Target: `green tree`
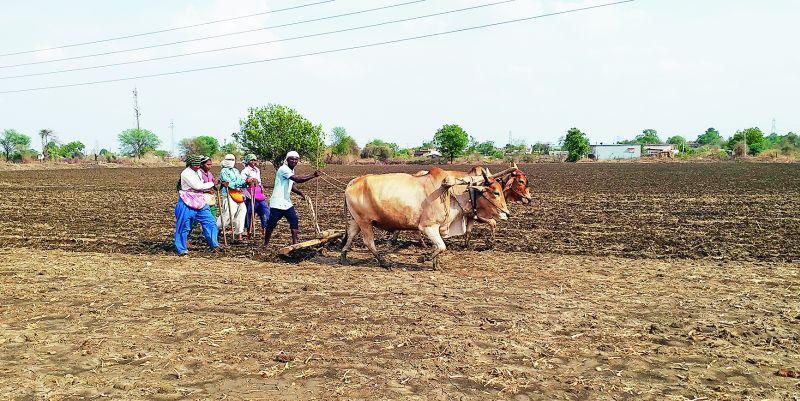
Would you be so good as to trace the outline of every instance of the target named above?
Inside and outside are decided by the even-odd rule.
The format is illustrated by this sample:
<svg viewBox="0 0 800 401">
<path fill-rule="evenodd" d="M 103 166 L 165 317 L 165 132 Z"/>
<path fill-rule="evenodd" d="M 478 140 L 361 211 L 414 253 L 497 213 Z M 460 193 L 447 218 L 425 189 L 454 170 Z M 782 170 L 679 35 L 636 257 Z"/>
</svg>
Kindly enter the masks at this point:
<svg viewBox="0 0 800 401">
<path fill-rule="evenodd" d="M 59 146 L 58 150 L 58 154 L 63 157 L 68 158 L 74 158 L 83 157 L 85 154 L 85 145 L 79 141 L 74 141 L 69 143 Z"/>
<path fill-rule="evenodd" d="M 466 148 L 468 143 L 468 134 L 459 126 L 455 124 L 448 125 L 445 125 L 436 132 L 434 136 L 433 143 L 440 152 L 452 163 L 456 157 L 461 156 Z"/>
<path fill-rule="evenodd" d="M 551 145 L 547 143 L 540 143 L 538 142 L 533 145 L 531 149 L 533 154 L 547 154 L 549 153 L 551 149 Z"/>
<path fill-rule="evenodd" d="M 661 142 L 660 138 L 659 138 L 656 130 L 652 129 L 644 129 L 641 134 L 637 135 L 635 141 L 641 145 L 657 143 Z"/>
<path fill-rule="evenodd" d="M 254 154 L 262 160 L 269 160 L 277 170 L 281 166 L 288 151 L 294 150 L 318 164 L 323 156 L 324 134 L 321 125 L 315 125 L 309 121 L 293 109 L 277 104 L 270 104 L 265 107 L 252 108 L 248 109 L 248 116 L 240 121 L 240 132 L 233 135 L 245 152 Z"/>
<path fill-rule="evenodd" d="M 495 143 L 492 141 L 485 141 L 476 145 L 475 150 L 480 154 L 484 156 L 490 156 L 496 153 Z"/>
<path fill-rule="evenodd" d="M 351 155 L 355 156 L 359 154 L 359 148 L 356 142 L 347 132 L 345 128 L 341 127 L 334 127 L 331 132 L 332 138 L 331 152 L 336 155 L 341 156 Z"/>
<path fill-rule="evenodd" d="M 687 142 L 685 138 L 679 135 L 675 135 L 675 136 L 670 137 L 667 139 L 667 143 L 675 145 L 676 149 L 677 149 L 682 152 L 685 152 L 687 147 Z"/>
<path fill-rule="evenodd" d="M 756 127 L 746 129 L 737 131 L 730 139 L 727 144 L 728 149 L 734 150 L 738 143 L 743 142 L 747 145 L 748 154 L 753 156 L 758 154 L 769 148 L 769 143 L 764 136 L 763 131 Z"/>
<path fill-rule="evenodd" d="M 196 155 L 205 155 L 211 157 L 219 153 L 220 149 L 219 143 L 217 139 L 211 136 L 198 136 L 196 137 L 186 138 L 182 139 L 179 143 L 181 154 L 185 156 L 193 154 Z"/>
<path fill-rule="evenodd" d="M 374 158 L 385 162 L 390 158 L 394 157 L 399 149 L 397 145 L 393 143 L 388 143 L 379 139 L 374 139 L 365 145 L 361 152 L 361 158 Z"/>
<path fill-rule="evenodd" d="M 120 150 L 123 154 L 135 157 L 140 157 L 149 151 L 155 150 L 161 143 L 160 139 L 153 133 L 145 129 L 128 129 L 119 134 L 118 138 L 120 145 Z"/>
<path fill-rule="evenodd" d="M 43 152 L 43 156 L 48 159 L 54 160 L 60 156 L 60 146 L 56 140 L 49 140 L 44 147 Z"/>
<path fill-rule="evenodd" d="M 710 127 L 702 134 L 698 136 L 696 142 L 701 145 L 715 145 L 719 146 L 722 145 L 723 141 L 721 134 L 714 128 Z"/>
<path fill-rule="evenodd" d="M 5 154 L 6 161 L 10 161 L 12 157 L 18 154 L 21 154 L 26 151 L 30 145 L 30 137 L 19 132 L 13 129 L 5 129 L 2 136 L 0 139 L 0 146 Z"/>
<path fill-rule="evenodd" d="M 227 143 L 221 146 L 220 148 L 220 152 L 224 154 L 230 154 L 237 155 L 241 154 L 236 143 L 234 142 L 230 142 L 232 143 Z"/>
<path fill-rule="evenodd" d="M 567 161 L 571 162 L 575 162 L 587 155 L 591 150 L 587 137 L 579 129 L 572 127 L 574 128 L 569 129 L 565 138 L 564 141 L 563 147 L 568 153 Z"/>
</svg>

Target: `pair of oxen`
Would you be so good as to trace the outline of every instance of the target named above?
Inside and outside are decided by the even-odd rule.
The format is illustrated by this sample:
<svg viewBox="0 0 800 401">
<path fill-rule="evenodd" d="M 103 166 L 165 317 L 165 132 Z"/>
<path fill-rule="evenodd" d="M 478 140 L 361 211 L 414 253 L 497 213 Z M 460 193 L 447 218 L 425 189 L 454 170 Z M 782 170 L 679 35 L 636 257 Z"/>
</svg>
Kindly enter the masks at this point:
<svg viewBox="0 0 800 401">
<path fill-rule="evenodd" d="M 432 259 L 434 269 L 439 269 L 439 256 L 446 248 L 443 238 L 465 235 L 465 244 L 469 244 L 470 233 L 475 222 L 485 222 L 491 226 L 493 239 L 497 219 L 506 220 L 510 214 L 507 202 L 530 203 L 532 199 L 525 174 L 516 165 L 493 176 L 486 167 L 476 166 L 469 172 L 451 171 L 435 168 L 414 174 L 396 173 L 364 175 L 351 180 L 345 191 L 345 210 L 349 217 L 347 231 L 340 259 L 341 264 L 347 264 L 347 252 L 351 249 L 355 237 L 361 232 L 365 244 L 373 254 L 381 266 L 390 269 L 390 265 L 376 247 L 374 239 L 374 227 L 392 232 L 409 231 L 418 231 L 433 244 L 433 252 L 421 260 Z"/>
</svg>

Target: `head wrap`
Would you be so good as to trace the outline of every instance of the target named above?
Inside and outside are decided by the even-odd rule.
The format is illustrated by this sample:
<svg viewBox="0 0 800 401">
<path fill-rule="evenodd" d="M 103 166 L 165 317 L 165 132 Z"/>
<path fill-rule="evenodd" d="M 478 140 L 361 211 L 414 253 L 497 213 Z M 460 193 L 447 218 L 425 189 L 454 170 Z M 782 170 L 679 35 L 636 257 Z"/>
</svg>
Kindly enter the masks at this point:
<svg viewBox="0 0 800 401">
<path fill-rule="evenodd" d="M 212 159 L 209 157 L 204 155 L 200 155 L 199 158 L 200 158 L 200 162 L 199 164 L 201 165 Z"/>
<path fill-rule="evenodd" d="M 299 153 L 295 151 L 288 151 L 286 155 L 284 160 L 284 164 L 288 164 L 288 158 L 293 157 L 298 158 L 299 160 L 300 156 Z"/>
<path fill-rule="evenodd" d="M 226 154 L 221 163 L 222 167 L 227 168 L 233 168 L 235 165 L 235 156 L 232 154 Z"/>
<path fill-rule="evenodd" d="M 249 162 L 256 159 L 256 156 L 253 154 L 246 154 L 248 155 L 244 156 L 244 163 L 245 165 L 249 164 Z"/>
<path fill-rule="evenodd" d="M 191 167 L 196 167 L 200 166 L 201 162 L 200 160 L 201 160 L 200 156 L 196 155 L 189 155 L 185 157 L 186 166 L 188 167 L 193 166 Z"/>
</svg>

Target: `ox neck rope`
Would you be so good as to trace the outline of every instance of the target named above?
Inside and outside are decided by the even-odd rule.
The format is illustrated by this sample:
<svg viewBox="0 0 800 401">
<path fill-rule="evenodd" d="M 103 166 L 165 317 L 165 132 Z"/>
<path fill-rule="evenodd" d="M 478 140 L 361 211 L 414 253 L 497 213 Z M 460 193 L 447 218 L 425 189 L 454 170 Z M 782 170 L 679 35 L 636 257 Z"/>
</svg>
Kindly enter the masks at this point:
<svg viewBox="0 0 800 401">
<path fill-rule="evenodd" d="M 478 191 L 483 196 L 482 190 L 478 187 L 468 186 L 468 193 L 470 206 L 470 210 L 465 210 L 464 206 L 459 201 L 457 196 L 453 198 L 460 208 L 465 215 L 470 215 L 479 220 L 480 221 L 484 221 L 486 220 L 478 216 L 477 211 L 477 203 Z M 448 194 L 447 198 L 450 198 L 452 189 L 448 189 Z M 449 207 L 447 207 L 447 213 L 449 219 Z"/>
</svg>

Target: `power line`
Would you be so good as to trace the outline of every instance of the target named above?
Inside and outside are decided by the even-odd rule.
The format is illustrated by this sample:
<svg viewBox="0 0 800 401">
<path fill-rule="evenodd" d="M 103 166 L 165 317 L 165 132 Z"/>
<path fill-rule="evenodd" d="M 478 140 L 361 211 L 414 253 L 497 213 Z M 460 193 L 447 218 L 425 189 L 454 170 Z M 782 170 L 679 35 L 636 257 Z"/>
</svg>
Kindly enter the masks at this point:
<svg viewBox="0 0 800 401">
<path fill-rule="evenodd" d="M 108 83 L 181 74 L 240 66 L 319 55 L 341 52 L 384 45 L 393 44 L 463 32 L 499 26 L 549 17 L 612 6 L 633 2 L 637 0 L 622 0 L 614 2 L 543 14 L 480 25 L 440 32 L 403 38 L 333 49 L 305 53 L 287 56 L 222 65 L 205 67 L 169 72 L 86 82 L 51 86 L 4 91 L 0 91 L 1 94 L 17 93 L 62 88 Z"/>
<path fill-rule="evenodd" d="M 137 37 L 146 36 L 161 33 L 191 28 L 253 17 L 263 15 L 303 8 L 333 2 L 336 0 L 325 0 L 312 3 L 304 4 L 296 6 L 275 10 L 256 13 L 235 17 L 182 26 L 153 31 L 109 38 L 91 41 L 57 46 L 48 48 L 31 50 L 0 54 L 1 57 L 39 52 L 65 48 L 81 46 Z"/>
<path fill-rule="evenodd" d="M 240 31 L 183 40 L 128 49 L 110 51 L 85 55 L 67 57 L 58 59 L 46 60 L 16 64 L 0 66 L 0 69 L 32 65 L 51 63 L 107 55 L 123 53 L 187 43 L 249 33 L 271 29 L 286 27 L 327 20 L 360 14 L 397 7 L 423 2 L 428 0 L 414 0 L 401 3 L 369 9 L 323 17 L 299 21 Z"/>
<path fill-rule="evenodd" d="M 405 22 L 466 11 L 513 2 L 518 0 L 503 0 L 498 2 L 489 3 L 458 9 L 451 10 L 418 16 L 353 27 L 318 33 L 260 42 L 192 52 L 130 61 L 100 65 L 60 70 L 38 73 L 34 73 L 11 76 L 1 76 L 0 80 L 56 74 L 61 73 L 103 68 L 174 58 L 207 53 L 231 50 L 242 48 L 295 40 L 328 35 L 370 28 Z"/>
</svg>

